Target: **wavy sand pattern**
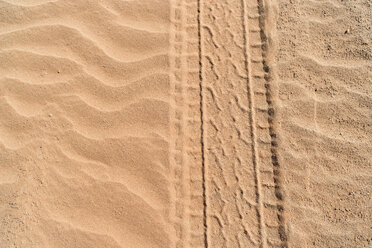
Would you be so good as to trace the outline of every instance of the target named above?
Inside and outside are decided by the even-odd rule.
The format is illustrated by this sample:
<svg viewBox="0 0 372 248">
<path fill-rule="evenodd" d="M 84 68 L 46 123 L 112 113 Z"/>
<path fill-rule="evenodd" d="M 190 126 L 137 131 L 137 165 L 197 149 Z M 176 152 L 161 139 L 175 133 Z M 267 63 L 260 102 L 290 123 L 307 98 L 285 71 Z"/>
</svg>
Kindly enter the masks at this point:
<svg viewBox="0 0 372 248">
<path fill-rule="evenodd" d="M 1 186 L 2 205 L 1 209 L 1 247 L 165 247 L 169 246 L 168 205 L 169 200 L 168 121 L 169 109 L 168 36 L 169 14 L 168 4 L 160 1 L 125 2 L 119 1 L 5 1 L 1 2 L 0 52 L 1 98 L 0 108 L 2 117 L 0 126 L 2 171 Z"/>
<path fill-rule="evenodd" d="M 103 247 L 158 248 L 264 248 L 372 247 L 371 168 L 372 155 L 371 20 L 371 1 L 345 0 L 28 0 L 0 0 L 0 248 Z"/>
</svg>

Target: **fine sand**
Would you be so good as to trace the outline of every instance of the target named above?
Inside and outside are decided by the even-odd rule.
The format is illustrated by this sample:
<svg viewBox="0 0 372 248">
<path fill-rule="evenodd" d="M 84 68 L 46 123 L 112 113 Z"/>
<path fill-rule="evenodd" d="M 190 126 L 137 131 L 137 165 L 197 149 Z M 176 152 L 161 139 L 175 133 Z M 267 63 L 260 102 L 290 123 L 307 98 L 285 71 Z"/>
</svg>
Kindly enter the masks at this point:
<svg viewBox="0 0 372 248">
<path fill-rule="evenodd" d="M 0 0 L 0 248 L 250 248 L 345 248 L 372 248 L 372 4 L 369 0 L 32 0 Z"/>
</svg>

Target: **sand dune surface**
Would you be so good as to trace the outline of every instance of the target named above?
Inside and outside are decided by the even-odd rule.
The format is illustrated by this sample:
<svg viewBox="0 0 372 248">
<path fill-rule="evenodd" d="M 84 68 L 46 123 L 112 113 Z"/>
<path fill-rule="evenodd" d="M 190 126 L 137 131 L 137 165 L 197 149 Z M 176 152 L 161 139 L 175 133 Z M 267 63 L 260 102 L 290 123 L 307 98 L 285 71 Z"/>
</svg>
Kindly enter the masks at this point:
<svg viewBox="0 0 372 248">
<path fill-rule="evenodd" d="M 372 153 L 372 62 L 371 1 L 335 0 L 39 0 L 0 0 L 0 248 L 91 248 L 95 247 L 130 248 L 287 248 L 372 247 L 372 173 L 371 169 Z"/>
<path fill-rule="evenodd" d="M 169 214 L 169 132 L 168 115 L 170 107 L 169 100 L 168 45 L 169 5 L 161 1 L 126 2 L 118 1 L 2 1 L 0 18 L 1 110 L 1 122 L 0 126 L 2 171 L 1 190 L 1 247 L 167 247 L 170 241 Z"/>
</svg>

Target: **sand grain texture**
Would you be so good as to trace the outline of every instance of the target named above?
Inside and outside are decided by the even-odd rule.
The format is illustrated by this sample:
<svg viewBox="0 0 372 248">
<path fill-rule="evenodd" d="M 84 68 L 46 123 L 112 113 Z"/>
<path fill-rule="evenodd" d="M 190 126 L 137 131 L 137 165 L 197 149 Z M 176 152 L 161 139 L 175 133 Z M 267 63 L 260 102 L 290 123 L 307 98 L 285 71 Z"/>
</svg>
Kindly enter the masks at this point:
<svg viewBox="0 0 372 248">
<path fill-rule="evenodd" d="M 168 119 L 169 107 L 168 44 L 169 4 L 158 1 L 125 2 L 119 1 L 1 1 L 1 33 L 0 37 L 1 111 L 0 135 L 1 139 L 1 247 L 167 247 L 170 243 L 168 222 L 169 202 Z"/>
<path fill-rule="evenodd" d="M 82 1 L 2 0 L 0 7 L 0 247 L 58 247 L 202 248 L 233 247 L 271 248 L 368 247 L 372 246 L 371 169 L 372 154 L 371 47 L 371 1 L 333 0 L 182 0 L 178 1 L 146 0 L 141 1 L 103 0 Z"/>
</svg>

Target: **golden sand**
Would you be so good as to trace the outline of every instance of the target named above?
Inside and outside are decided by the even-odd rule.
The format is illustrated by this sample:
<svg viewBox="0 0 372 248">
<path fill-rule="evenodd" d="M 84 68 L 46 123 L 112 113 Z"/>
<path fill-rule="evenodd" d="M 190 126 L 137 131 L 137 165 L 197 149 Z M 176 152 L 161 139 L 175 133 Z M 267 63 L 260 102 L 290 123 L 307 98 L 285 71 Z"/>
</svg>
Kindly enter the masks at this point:
<svg viewBox="0 0 372 248">
<path fill-rule="evenodd" d="M 331 0 L 122 0 L 1 0 L 0 5 L 0 248 L 94 248 L 98 247 L 159 248 L 216 248 L 220 247 L 243 248 L 372 247 L 371 171 L 372 149 L 372 100 L 371 1 Z"/>
</svg>

